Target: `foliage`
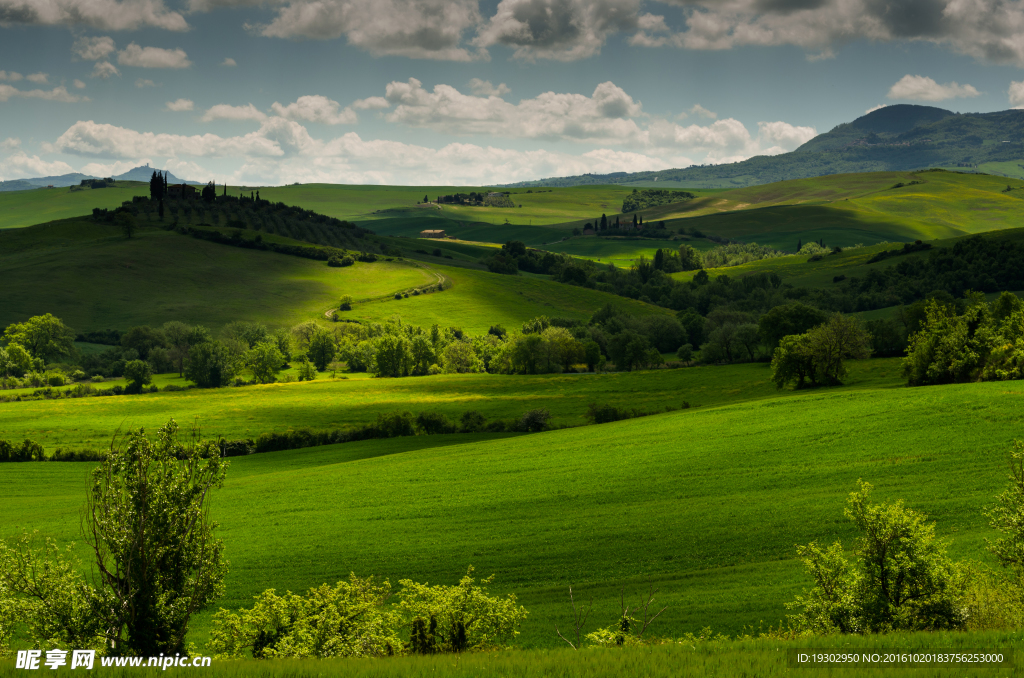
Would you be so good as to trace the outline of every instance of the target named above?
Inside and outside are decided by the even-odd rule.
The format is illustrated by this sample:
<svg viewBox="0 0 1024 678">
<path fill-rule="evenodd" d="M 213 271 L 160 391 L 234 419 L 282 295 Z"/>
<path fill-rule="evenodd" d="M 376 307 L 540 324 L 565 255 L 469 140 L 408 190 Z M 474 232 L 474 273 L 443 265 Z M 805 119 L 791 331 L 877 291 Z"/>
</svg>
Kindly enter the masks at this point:
<svg viewBox="0 0 1024 678">
<path fill-rule="evenodd" d="M 835 313 L 824 322 L 804 334 L 783 337 L 772 358 L 773 380 L 779 389 L 795 379 L 797 388 L 802 387 L 806 378 L 814 385 L 840 385 L 847 374 L 846 359 L 866 359 L 870 354 L 871 337 L 861 327 L 858 320 Z"/>
<path fill-rule="evenodd" d="M 327 331 L 320 329 L 315 332 L 310 338 L 308 343 L 307 354 L 316 367 L 318 371 L 324 371 L 329 363 L 333 360 L 336 354 L 336 347 L 332 337 Z"/>
<path fill-rule="evenodd" d="M 875 504 L 869 502 L 872 485 L 861 482 L 859 490 L 850 494 L 845 515 L 863 532 L 856 549 L 857 561 L 852 567 L 844 556 L 841 541 L 823 549 L 815 542 L 797 549 L 816 586 L 787 607 L 801 611 L 790 617 L 796 627 L 821 633 L 879 633 L 903 630 L 963 629 L 967 622 L 961 602 L 967 583 L 963 569 L 947 557 L 948 544 L 935 538 L 933 523 L 927 523 L 923 515 L 911 509 L 904 508 L 902 502 Z"/>
<path fill-rule="evenodd" d="M 63 324 L 61 320 L 48 313 L 41 316 L 35 316 L 22 323 L 14 323 L 8 326 L 4 332 L 3 338 L 10 344 L 16 344 L 27 350 L 33 358 L 37 358 L 49 363 L 72 354 L 75 333 Z"/>
<path fill-rule="evenodd" d="M 635 212 L 640 210 L 665 204 L 684 202 L 697 197 L 692 193 L 684 191 L 649 189 L 634 190 L 624 198 L 621 211 L 623 213 Z"/>
<path fill-rule="evenodd" d="M 218 341 L 205 341 L 190 347 L 187 360 L 184 365 L 184 377 L 201 388 L 214 388 L 224 386 L 230 383 L 236 373 L 236 365 L 233 357 L 226 346 Z"/>
<path fill-rule="evenodd" d="M 285 358 L 279 349 L 276 341 L 266 340 L 252 346 L 244 355 L 243 360 L 246 367 L 251 371 L 254 378 L 261 383 L 269 383 L 275 381 L 277 374 L 285 363 Z"/>
<path fill-rule="evenodd" d="M 152 381 L 152 372 L 149 364 L 143 360 L 134 360 L 126 362 L 124 369 L 124 377 L 127 382 L 125 389 L 125 393 L 136 394 L 141 393 L 143 387 Z"/>
<path fill-rule="evenodd" d="M 733 243 L 717 246 L 708 251 L 702 253 L 703 268 L 715 268 L 736 266 L 755 261 L 785 256 L 787 253 L 779 251 L 769 246 L 758 245 L 755 241 L 751 243 Z"/>
<path fill-rule="evenodd" d="M 219 658 L 241 658 L 250 654 L 257 659 L 284 658 L 372 657 L 388 656 L 400 652 L 402 644 L 396 632 L 399 622 L 398 612 L 386 605 L 392 594 L 389 582 L 377 582 L 374 577 L 360 578 L 353 573 L 347 581 L 340 581 L 333 587 L 325 585 L 310 589 L 305 596 L 289 593 L 278 595 L 274 589 L 268 589 L 255 597 L 256 602 L 252 609 L 240 609 L 236 614 L 222 608 L 214 617 L 209 648 Z"/>
<path fill-rule="evenodd" d="M 1017 440 L 1013 444 L 1010 454 L 1009 467 L 1008 486 L 996 499 L 996 504 L 986 510 L 985 514 L 988 518 L 992 527 L 1003 535 L 993 542 L 989 542 L 989 549 L 1004 567 L 1011 569 L 1017 577 L 1019 582 L 1024 583 L 1024 442 Z"/>
</svg>

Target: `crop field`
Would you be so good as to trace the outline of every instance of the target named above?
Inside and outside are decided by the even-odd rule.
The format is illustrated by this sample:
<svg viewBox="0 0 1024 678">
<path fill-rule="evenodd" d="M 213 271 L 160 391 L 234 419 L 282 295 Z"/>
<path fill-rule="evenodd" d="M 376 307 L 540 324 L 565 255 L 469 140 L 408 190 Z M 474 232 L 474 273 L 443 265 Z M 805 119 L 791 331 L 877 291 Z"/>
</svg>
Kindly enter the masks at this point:
<svg viewBox="0 0 1024 678">
<path fill-rule="evenodd" d="M 110 209 L 120 206 L 123 201 L 130 200 L 137 195 L 148 195 L 148 186 L 138 182 L 116 182 L 115 186 L 101 189 L 86 188 L 72 191 L 68 188 L 39 189 L 24 191 L 0 191 L 0 230 L 14 228 L 24 227 L 55 220 L 76 217 L 91 213 L 94 207 Z"/>
<path fill-rule="evenodd" d="M 520 376 L 482 374 L 448 375 L 373 380 L 364 374 L 346 375 L 346 379 L 330 379 L 323 375 L 316 381 L 209 390 L 199 389 L 128 396 L 12 402 L 0 403 L 0 429 L 8 439 L 30 438 L 51 449 L 61 446 L 103 448 L 114 430 L 128 426 L 157 427 L 173 416 L 181 422 L 198 422 L 207 435 L 232 439 L 297 428 L 329 429 L 369 423 L 380 413 L 399 411 L 440 411 L 453 418 L 474 409 L 491 419 L 517 417 L 527 410 L 540 407 L 550 409 L 554 425 L 581 426 L 589 403 L 610 403 L 648 411 L 661 411 L 667 406 L 679 407 L 685 400 L 697 409 L 736 401 L 790 396 L 792 391 L 777 392 L 766 366 L 751 364 L 643 372 Z M 902 385 L 897 359 L 852 362 L 846 389 L 891 388 Z M 185 386 L 187 382 L 175 374 L 157 376 L 154 383 Z"/>
<path fill-rule="evenodd" d="M 676 636 L 707 626 L 732 635 L 760 622 L 777 624 L 785 616 L 784 604 L 809 584 L 794 554 L 794 544 L 841 539 L 849 546 L 855 533 L 842 514 L 845 499 L 860 478 L 875 484 L 877 500 L 903 499 L 937 521 L 939 535 L 955 537 L 952 555 L 986 560 L 983 539 L 991 534 L 981 511 L 1003 486 L 1008 442 L 1019 436 L 1024 390 L 1002 383 L 912 389 L 851 388 L 806 392 L 675 412 L 609 424 L 497 439 L 419 437 L 394 441 L 374 441 L 232 459 L 226 487 L 214 497 L 212 508 L 232 565 L 222 606 L 239 607 L 264 588 L 299 590 L 346 577 L 348 572 L 453 583 L 471 563 L 481 575 L 498 574 L 494 590 L 515 592 L 530 612 L 520 643 L 526 647 L 555 647 L 560 643 L 552 628 L 568 620 L 568 587 L 595 602 L 589 630 L 615 621 L 621 586 L 634 599 L 649 580 L 662 590 L 658 599 L 669 606 L 654 633 Z M 0 509 L 0 523 L 9 534 L 30 526 L 64 541 L 77 538 L 87 464 L 30 464 L 0 466 L 0 486 L 8 499 Z M 192 636 L 201 642 L 210 626 L 208 613 L 196 621 Z M 65 416 L 46 416 L 51 425 L 78 426 Z M 619 384 L 608 394 L 619 399 L 627 391 Z M 84 400 L 67 403 L 72 409 L 91 404 Z M 252 413 L 238 407 L 238 419 Z"/>
</svg>

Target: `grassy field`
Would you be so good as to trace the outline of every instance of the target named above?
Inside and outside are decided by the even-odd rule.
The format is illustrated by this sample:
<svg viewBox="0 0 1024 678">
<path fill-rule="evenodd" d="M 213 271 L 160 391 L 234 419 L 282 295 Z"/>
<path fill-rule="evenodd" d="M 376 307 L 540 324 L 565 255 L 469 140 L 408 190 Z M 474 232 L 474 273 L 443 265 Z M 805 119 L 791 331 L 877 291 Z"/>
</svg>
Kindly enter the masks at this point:
<svg viewBox="0 0 1024 678">
<path fill-rule="evenodd" d="M 615 621 L 620 587 L 634 598 L 649 580 L 660 587 L 662 603 L 670 605 L 654 633 L 676 636 L 707 626 L 733 634 L 760 623 L 778 623 L 786 614 L 783 605 L 808 584 L 793 547 L 815 539 L 852 541 L 855 532 L 841 514 L 846 495 L 860 478 L 876 484 L 876 499 L 902 499 L 936 519 L 939 535 L 955 537 L 952 554 L 985 560 L 983 539 L 991 534 L 981 510 L 1002 487 L 1009 441 L 1019 435 L 1024 391 L 1010 384 L 986 384 L 912 389 L 846 388 L 806 392 L 676 412 L 610 424 L 492 440 L 453 436 L 377 441 L 233 459 L 226 487 L 212 502 L 232 566 L 223 605 L 242 606 L 264 587 L 297 590 L 357 573 L 453 583 L 470 563 L 482 574 L 498 573 L 496 590 L 514 591 L 530 612 L 521 641 L 524 647 L 556 647 L 559 643 L 552 626 L 568 621 L 567 587 L 595 602 L 589 630 Z M 7 464 L 0 468 L 0 487 L 7 499 L 0 508 L 0 524 L 8 535 L 26 526 L 67 541 L 77 538 L 85 475 L 90 464 Z M 12 405 L 40 407 L 49 403 L 8 403 L 1 410 L 46 417 L 46 425 L 68 431 L 88 425 L 92 401 L 81 400 L 50 411 L 8 408 Z M 650 388 L 640 380 L 636 392 L 609 381 L 609 397 L 634 401 Z M 225 411 L 237 420 L 252 415 L 266 420 L 266 412 L 239 407 Z M 457 389 L 434 382 L 436 400 L 458 398 Z M 195 624 L 194 638 L 201 641 L 208 631 L 208 614 Z"/>
<path fill-rule="evenodd" d="M 112 431 L 129 426 L 157 427 L 173 416 L 182 422 L 198 422 L 208 436 L 235 438 L 254 437 L 263 432 L 305 427 L 327 429 L 369 423 L 380 413 L 406 410 L 416 412 L 437 410 L 455 418 L 467 410 L 477 410 L 489 418 L 512 418 L 538 406 L 551 410 L 553 425 L 583 425 L 588 403 L 610 402 L 654 412 L 686 401 L 698 409 L 732 402 L 791 396 L 791 391 L 777 392 L 765 365 L 748 364 L 646 372 L 520 376 L 482 374 L 448 375 L 394 379 L 370 379 L 361 374 L 333 380 L 321 375 L 317 381 L 113 397 L 31 401 L 0 403 L 0 429 L 8 439 L 32 438 L 50 450 L 59 446 L 105 447 Z M 846 389 L 893 388 L 902 385 L 897 359 L 853 362 Z M 186 385 L 186 381 L 176 375 L 158 375 L 156 385 Z"/>
<path fill-rule="evenodd" d="M 69 188 L 42 189 L 23 191 L 8 191 L 0 192 L 0 229 L 18 228 L 55 220 L 75 217 L 91 213 L 94 207 L 110 209 L 120 206 L 123 201 L 130 200 L 137 195 L 148 195 L 148 185 L 138 182 L 116 182 L 115 186 L 102 189 L 93 189 L 87 188 L 73 191 Z"/>
<path fill-rule="evenodd" d="M 386 301 L 356 305 L 349 317 L 378 320 L 399 314 L 414 324 L 458 325 L 473 333 L 485 332 L 493 323 L 516 326 L 537 315 L 585 318 L 609 301 L 629 308 L 635 313 L 665 312 L 655 307 L 596 291 L 523 276 L 498 276 L 487 272 L 404 261 L 360 263 L 344 268 L 332 268 L 319 261 L 210 243 L 154 228 L 144 228 L 131 240 L 124 239 L 114 227 L 79 218 L 0 233 L 0 326 L 50 311 L 78 332 L 179 320 L 217 328 L 234 320 L 255 320 L 277 327 L 321 317 L 347 293 L 358 302 L 385 297 Z M 440 274 L 448 277 L 454 286 L 443 293 L 394 301 L 393 292 L 436 283 Z"/>
</svg>

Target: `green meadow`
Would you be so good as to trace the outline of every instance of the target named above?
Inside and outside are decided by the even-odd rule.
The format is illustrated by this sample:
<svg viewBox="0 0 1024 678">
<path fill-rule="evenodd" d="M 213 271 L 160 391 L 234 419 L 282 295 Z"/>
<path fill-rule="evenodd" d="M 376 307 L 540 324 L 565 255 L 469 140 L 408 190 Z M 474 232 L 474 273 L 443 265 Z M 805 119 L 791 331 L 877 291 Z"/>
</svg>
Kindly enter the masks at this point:
<svg viewBox="0 0 1024 678">
<path fill-rule="evenodd" d="M 485 440 L 457 435 L 366 442 L 232 459 L 226 487 L 214 497 L 212 511 L 221 528 L 231 566 L 223 607 L 243 606 L 264 587 L 298 591 L 354 573 L 453 583 L 471 563 L 482 574 L 497 573 L 495 590 L 515 592 L 530 613 L 519 644 L 524 647 L 558 647 L 554 626 L 568 623 L 568 587 L 595 604 L 588 630 L 613 623 L 623 586 L 632 598 L 652 582 L 669 608 L 651 631 L 674 637 L 705 627 L 731 634 L 784 620 L 785 604 L 809 583 L 794 553 L 795 544 L 840 539 L 850 546 L 855 530 L 841 515 L 846 496 L 861 478 L 876 485 L 876 500 L 903 499 L 935 520 L 940 535 L 954 538 L 952 554 L 987 561 L 983 539 L 992 535 L 980 511 L 1003 486 L 1009 442 L 1019 434 L 1024 390 L 1002 383 L 927 388 L 845 388 L 807 392 L 697 408 L 609 424 Z M 63 541 L 76 539 L 88 463 L 31 463 L 0 466 L 0 485 L 5 495 L 0 521 L 8 535 L 28 526 Z M 85 422 L 67 414 L 46 417 L 48 427 L 71 431 Z M 207 612 L 194 624 L 193 639 L 203 641 L 210 627 Z M 232 412 L 239 419 L 251 411 L 239 407 Z M 610 397 L 622 398 L 627 391 L 616 387 Z"/>
<path fill-rule="evenodd" d="M 115 186 L 101 189 L 81 188 L 46 188 L 24 191 L 0 191 L 0 230 L 24 227 L 55 220 L 75 217 L 91 213 L 93 208 L 111 209 L 120 206 L 123 201 L 130 200 L 137 195 L 148 195 L 148 186 L 138 182 L 116 182 Z"/>
</svg>

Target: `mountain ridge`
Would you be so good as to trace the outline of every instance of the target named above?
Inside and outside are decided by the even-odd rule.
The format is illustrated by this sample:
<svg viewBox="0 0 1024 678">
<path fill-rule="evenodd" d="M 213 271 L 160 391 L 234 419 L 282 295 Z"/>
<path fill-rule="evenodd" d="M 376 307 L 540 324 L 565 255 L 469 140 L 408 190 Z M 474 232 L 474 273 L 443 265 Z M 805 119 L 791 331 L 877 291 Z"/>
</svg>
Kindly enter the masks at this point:
<svg viewBox="0 0 1024 678">
<path fill-rule="evenodd" d="M 31 190 L 50 186 L 57 187 L 66 187 L 78 185 L 84 180 L 103 178 L 96 176 L 75 172 L 62 175 L 16 179 L 0 181 L 0 191 L 8 191 Z M 147 165 L 133 168 L 119 175 L 110 177 L 121 181 L 137 181 L 148 182 L 154 170 L 167 174 L 168 183 L 184 183 L 194 185 L 203 185 L 203 182 L 180 179 L 167 170 L 158 170 Z"/>
</svg>

